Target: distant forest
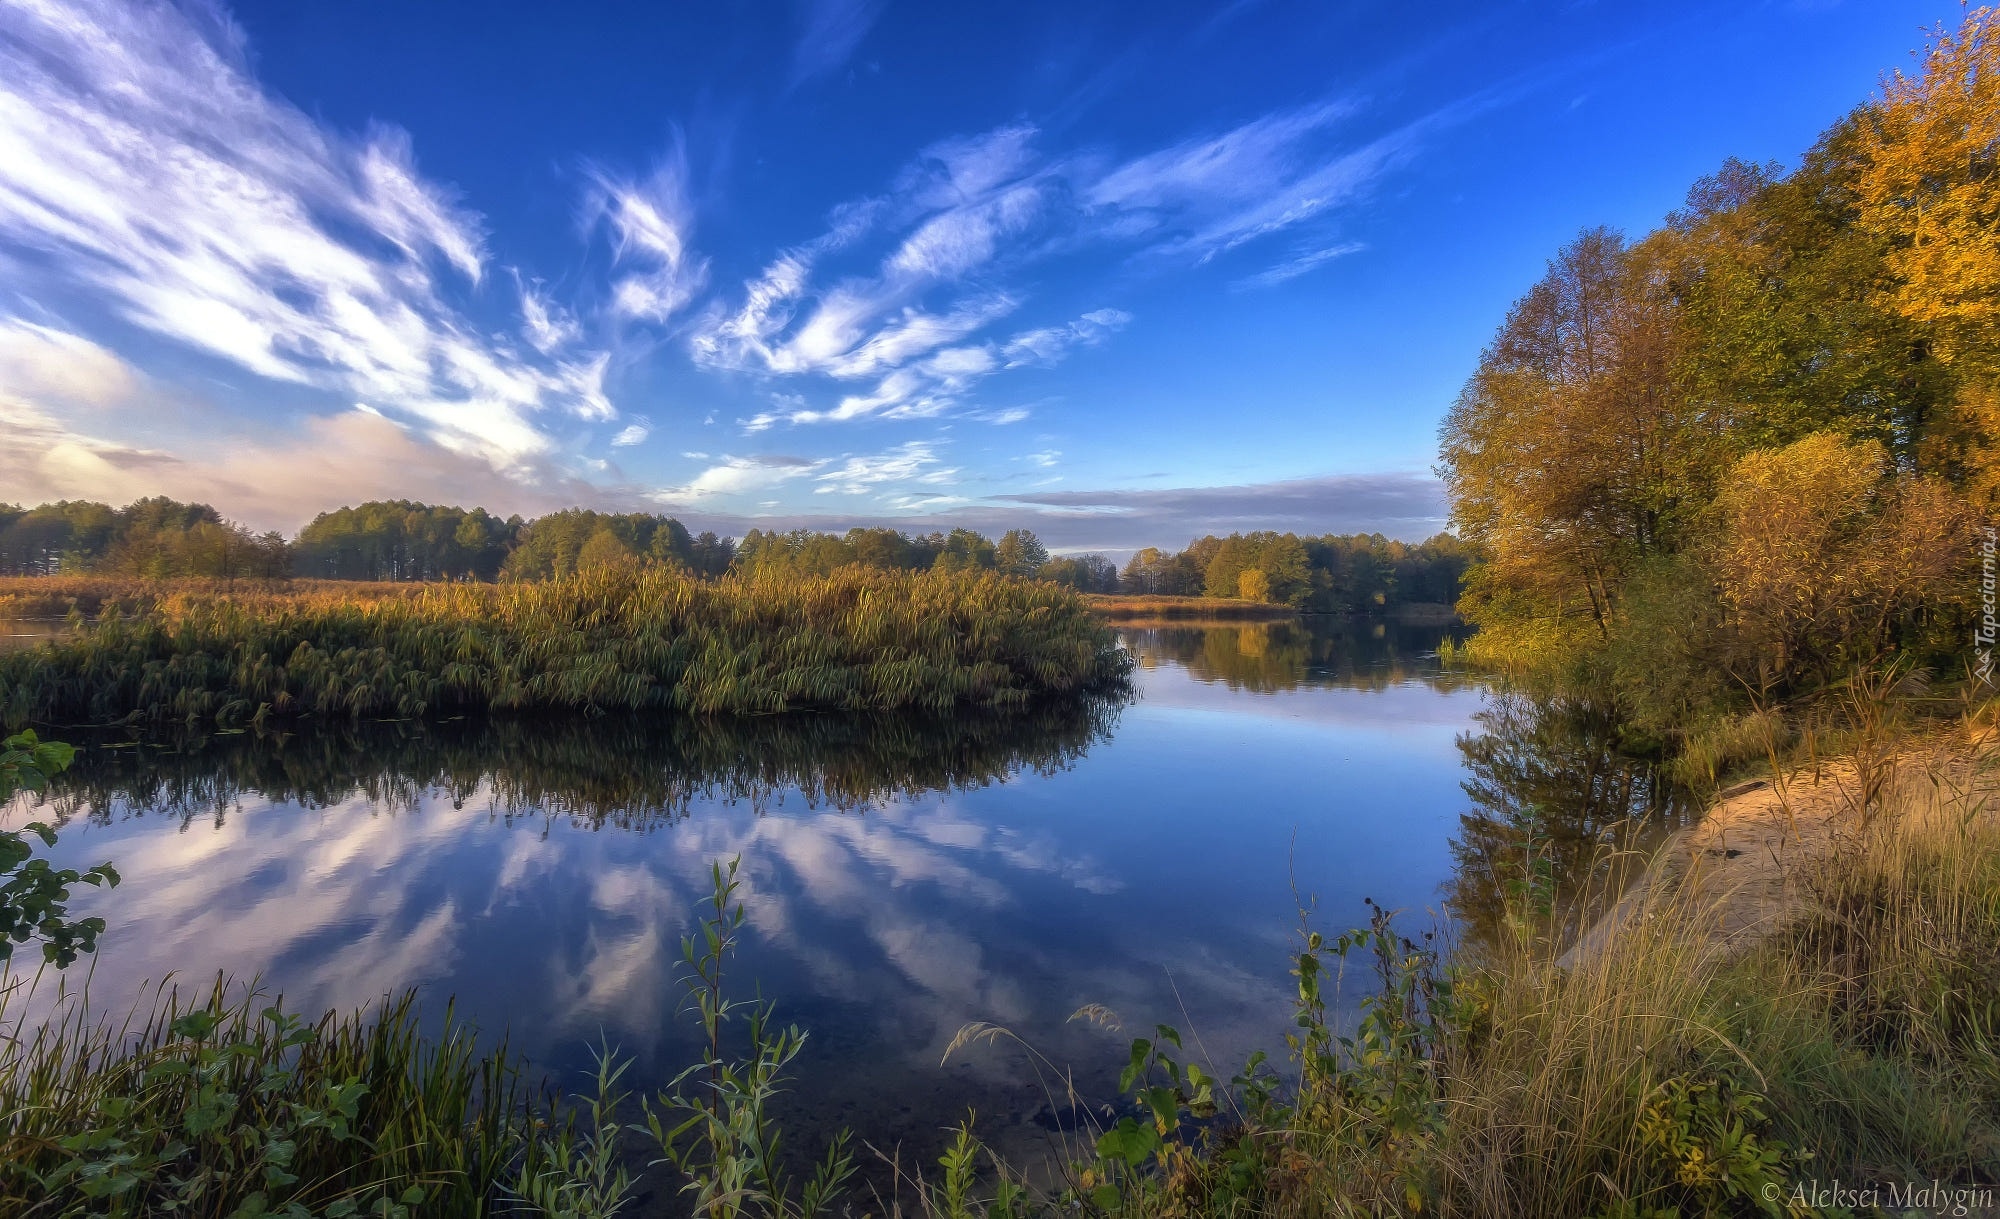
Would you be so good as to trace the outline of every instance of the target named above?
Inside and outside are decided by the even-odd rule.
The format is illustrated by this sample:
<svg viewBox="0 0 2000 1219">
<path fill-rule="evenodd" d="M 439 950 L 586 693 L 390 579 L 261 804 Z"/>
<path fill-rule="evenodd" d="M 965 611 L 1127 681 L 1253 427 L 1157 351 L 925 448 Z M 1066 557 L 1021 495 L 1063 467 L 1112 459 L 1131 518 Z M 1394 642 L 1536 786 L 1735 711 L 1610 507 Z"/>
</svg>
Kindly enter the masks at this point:
<svg viewBox="0 0 2000 1219">
<path fill-rule="evenodd" d="M 1407 603 L 1451 603 L 1469 559 L 1464 546 L 1445 533 L 1415 546 L 1374 534 L 1307 536 L 1265 532 L 1201 537 L 1180 552 L 1141 549 L 1121 571 L 1102 554 L 1052 555 L 1030 530 L 1012 529 L 996 541 L 964 528 L 915 536 L 887 528 L 855 528 L 844 534 L 750 530 L 740 541 L 708 532 L 693 535 L 673 517 L 567 509 L 530 520 L 474 509 L 380 500 L 321 514 L 290 540 L 227 521 L 213 507 L 154 497 L 119 508 L 91 501 L 66 501 L 29 508 L 0 505 L 0 576 L 31 576 L 86 573 L 143 577 L 306 578 L 396 582 L 536 580 L 561 577 L 591 566 L 622 562 L 663 565 L 703 576 L 780 571 L 824 574 L 849 564 L 891 570 L 984 569 L 1054 582 L 1086 592 L 1223 597 L 1282 604 L 1307 612 L 1368 612 Z"/>
</svg>

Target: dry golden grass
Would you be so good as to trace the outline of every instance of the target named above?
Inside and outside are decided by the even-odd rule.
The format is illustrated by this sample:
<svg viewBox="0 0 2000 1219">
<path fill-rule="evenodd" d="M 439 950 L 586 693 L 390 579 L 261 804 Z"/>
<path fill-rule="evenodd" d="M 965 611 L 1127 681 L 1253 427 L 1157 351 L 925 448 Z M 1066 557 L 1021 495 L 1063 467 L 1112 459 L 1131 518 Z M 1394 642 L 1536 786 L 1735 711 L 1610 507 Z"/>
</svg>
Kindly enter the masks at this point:
<svg viewBox="0 0 2000 1219">
<path fill-rule="evenodd" d="M 300 579 L 269 580 L 241 579 L 229 581 L 205 578 L 154 579 L 122 576 L 79 575 L 36 577 L 0 577 L 0 617 L 36 618 L 65 616 L 73 610 L 91 618 L 111 607 L 126 615 L 150 610 L 163 602 L 179 598 L 226 597 L 249 604 L 331 597 L 361 604 L 419 594 L 424 584 Z"/>
<path fill-rule="evenodd" d="M 1548 941 L 1519 942 L 1478 964 L 1487 1030 L 1463 1053 L 1438 1062 L 1445 1106 L 1435 1164 L 1443 1214 L 1603 1214 L 1623 1199 L 1641 1207 L 1689 1203 L 1671 1176 L 1686 1169 L 1647 1137 L 1645 1111 L 1674 1079 L 1727 1079 L 1729 1089 L 1762 1097 L 1764 1144 L 1787 1149 L 1786 1175 L 1855 1180 L 1993 1180 L 2000 1167 L 2000 1129 L 1992 1115 L 2000 1084 L 1993 1039 L 2000 1010 L 2000 821 L 1991 804 L 1996 753 L 1983 737 L 1909 744 L 1873 802 L 1860 793 L 1817 820 L 1815 839 L 1788 864 L 1791 909 L 1744 935 L 1726 916 L 1740 896 L 1682 862 L 1609 932 L 1596 952 L 1563 955 Z M 1829 772 L 1822 795 L 1839 783 Z"/>
<path fill-rule="evenodd" d="M 1184 596 L 1132 596 L 1101 594 L 1089 594 L 1083 599 L 1093 611 L 1116 623 L 1152 621 L 1264 621 L 1295 617 L 1297 612 L 1288 606 L 1240 599 Z"/>
</svg>

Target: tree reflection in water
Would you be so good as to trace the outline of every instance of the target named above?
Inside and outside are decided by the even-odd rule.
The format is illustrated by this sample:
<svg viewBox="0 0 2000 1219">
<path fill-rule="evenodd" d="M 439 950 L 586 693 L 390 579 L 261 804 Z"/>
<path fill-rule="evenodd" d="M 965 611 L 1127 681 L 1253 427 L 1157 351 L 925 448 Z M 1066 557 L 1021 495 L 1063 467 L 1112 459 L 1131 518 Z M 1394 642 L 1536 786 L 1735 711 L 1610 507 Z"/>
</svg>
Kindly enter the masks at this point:
<svg viewBox="0 0 2000 1219">
<path fill-rule="evenodd" d="M 323 809 L 360 794 L 379 810 L 415 809 L 426 795 L 447 794 L 455 805 L 485 797 L 502 818 L 566 819 L 589 828 L 649 829 L 681 820 L 699 803 L 745 803 L 760 810 L 780 795 L 802 797 L 806 807 L 856 810 L 895 796 L 979 787 L 1024 771 L 1047 775 L 1066 769 L 1113 730 L 1123 701 L 1093 698 L 1003 714 L 835 716 L 805 715 L 733 720 L 664 716 L 466 719 L 434 724 L 402 722 L 323 724 L 301 734 L 219 734 L 170 738 L 90 740 L 51 804 L 58 826 L 80 815 L 100 824 L 140 813 L 221 824 L 244 796 Z"/>
<path fill-rule="evenodd" d="M 1653 764 L 1619 754 L 1613 711 L 1593 699 L 1499 688 L 1475 717 L 1480 730 L 1457 738 L 1468 775 L 1462 785 L 1472 804 L 1452 845 L 1456 865 L 1446 890 L 1449 904 L 1475 944 L 1488 941 L 1513 920 L 1554 915 L 1556 934 L 1571 933 L 1620 890 L 1647 849 L 1691 814 L 1693 805 Z"/>
<path fill-rule="evenodd" d="M 1268 693 L 1320 686 L 1380 690 L 1419 681 L 1438 687 L 1458 686 L 1462 679 L 1438 671 L 1436 653 L 1445 632 L 1435 625 L 1406 624 L 1361 618 L 1316 617 L 1309 620 L 1200 626 L 1174 625 L 1122 628 L 1123 637 L 1142 670 L 1171 665 L 1186 668 L 1195 679 L 1253 693 Z"/>
</svg>

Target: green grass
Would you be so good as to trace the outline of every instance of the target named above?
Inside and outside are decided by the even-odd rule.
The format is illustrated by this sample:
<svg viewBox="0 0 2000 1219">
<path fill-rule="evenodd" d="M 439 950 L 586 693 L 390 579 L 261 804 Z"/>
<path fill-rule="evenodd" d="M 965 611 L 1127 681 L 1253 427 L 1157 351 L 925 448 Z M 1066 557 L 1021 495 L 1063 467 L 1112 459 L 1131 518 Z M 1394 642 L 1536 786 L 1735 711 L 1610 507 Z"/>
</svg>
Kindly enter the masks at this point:
<svg viewBox="0 0 2000 1219">
<path fill-rule="evenodd" d="M 173 593 L 130 618 L 113 612 L 50 645 L 0 658 L 0 718 L 11 724 L 137 720 L 228 725 L 307 715 L 338 718 L 435 716 L 467 711 L 599 711 L 656 708 L 703 715 L 761 715 L 800 710 L 1022 709 L 1038 700 L 1119 688 L 1130 665 L 1111 633 L 1073 593 L 1048 585 L 969 573 L 888 573 L 849 568 L 824 577 L 757 577 L 706 582 L 666 572 L 614 566 L 546 584 L 428 586 L 398 597 L 362 599 L 335 592 Z"/>
<path fill-rule="evenodd" d="M 442 1033 L 427 1038 L 412 994 L 384 1001 L 377 1009 L 302 1021 L 259 992 L 218 982 L 192 996 L 170 989 L 159 993 L 150 1012 L 119 1026 L 96 1022 L 80 1001 L 68 1001 L 45 1023 L 8 1022 L 0 1047 L 0 1214 L 108 1215 L 486 1215 L 507 1184 L 545 1167 L 527 1137 L 546 1107 L 506 1049 L 479 1051 L 472 1031 L 446 1014 Z M 24 979 L 14 974 L 5 1006 L 23 1003 Z"/>
</svg>

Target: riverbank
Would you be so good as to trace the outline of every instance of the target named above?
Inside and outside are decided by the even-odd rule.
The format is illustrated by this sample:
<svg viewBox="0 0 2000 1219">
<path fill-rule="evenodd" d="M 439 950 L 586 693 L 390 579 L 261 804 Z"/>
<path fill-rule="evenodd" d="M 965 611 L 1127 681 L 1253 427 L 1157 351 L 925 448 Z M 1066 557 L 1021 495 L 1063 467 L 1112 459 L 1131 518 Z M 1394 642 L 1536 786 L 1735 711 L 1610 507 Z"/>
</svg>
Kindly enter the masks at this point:
<svg viewBox="0 0 2000 1219">
<path fill-rule="evenodd" d="M 1298 617 L 1298 612 L 1286 605 L 1236 599 L 1186 596 L 1087 594 L 1084 599 L 1090 609 L 1112 623 L 1123 624 L 1154 621 L 1206 621 L 1210 622 L 1277 621 Z"/>
<path fill-rule="evenodd" d="M 1906 740 L 1892 752 L 1824 761 L 1725 789 L 1705 816 L 1660 847 L 1642 879 L 1573 945 L 1521 944 L 1480 966 L 1492 996 L 1493 1044 L 1523 1039 L 1510 1076 L 1526 1095 L 1506 1095 L 1510 1071 L 1475 1060 L 1451 1086 L 1470 1102 L 1461 1148 L 1478 1147 L 1497 1120 L 1524 1118 L 1521 1151 L 1552 1158 L 1540 1186 L 1571 1180 L 1569 1189 L 1523 1191 L 1484 1151 L 1454 1168 L 1477 1180 L 1487 1201 L 1515 1200 L 1517 1212 L 1641 1214 L 1664 1199 L 1702 1214 L 1729 1202 L 1790 1201 L 1835 1178 L 1888 1200 L 1893 1190 L 1940 1181 L 1952 1190 L 1991 1187 L 2000 1175 L 2000 1076 L 1987 1038 L 2000 995 L 2000 817 L 1994 768 L 2000 756 L 1990 729 L 1971 727 Z M 1597 1170 L 1618 1193 L 1579 1210 Z M 1820 1213 L 1810 1204 L 1764 1209 L 1771 1213 Z M 1579 1144 L 1550 1139 L 1559 1129 L 1584 1134 Z M 1638 1208 L 1604 1210 L 1621 1195 Z M 1747 1140 L 1724 1137 L 1733 1122 Z"/>
<path fill-rule="evenodd" d="M 1726 956 L 1748 951 L 1811 915 L 1811 886 L 1816 874 L 1864 845 L 1876 816 L 1895 815 L 1914 795 L 1898 790 L 1916 779 L 1985 792 L 1978 745 L 1953 740 L 1916 741 L 1868 768 L 1842 758 L 1726 787 L 1696 823 L 1675 833 L 1656 853 L 1649 867 L 1616 904 L 1589 928 L 1563 958 L 1567 965 L 1609 948 L 1623 923 L 1644 917 L 1658 903 L 1688 903 L 1701 911 L 1714 947 Z M 1972 815 L 1991 816 L 1993 812 L 1974 801 Z"/>
<path fill-rule="evenodd" d="M 225 725 L 304 715 L 419 717 L 477 711 L 592 711 L 655 708 L 697 714 L 773 714 L 799 710 L 1020 708 L 1040 698 L 1114 690 L 1130 668 L 1112 633 L 1073 593 L 1055 586 L 974 573 L 895 573 L 846 568 L 827 576 L 766 576 L 705 581 L 661 570 L 613 566 L 557 581 L 495 585 L 466 584 L 349 588 L 177 589 L 128 614 L 117 607 L 45 647 L 0 657 L 0 719 L 10 725 L 144 720 Z"/>
<path fill-rule="evenodd" d="M 1731 793 L 1710 818 L 1667 845 L 1638 900 L 1599 924 L 1579 951 L 1548 935 L 1545 922 L 1524 913 L 1512 938 L 1443 964 L 1427 942 L 1375 928 L 1328 943 L 1342 957 L 1364 953 L 1376 975 L 1356 1038 L 1315 1062 L 1309 1021 L 1298 1100 L 1272 1125 L 1233 1146 L 1259 1145 L 1264 1196 L 1276 1213 L 1575 1214 L 1822 1214 L 1833 1181 L 1889 1201 L 1942 1182 L 1946 1206 L 2000 1179 L 2000 1077 L 1990 1039 L 2000 977 L 2000 819 L 1994 812 L 1996 750 L 1990 732 L 1967 730 L 1905 747 L 1887 762 L 1833 763 Z M 1310 939 L 1301 960 L 1302 996 L 1326 969 Z M 1223 1177 L 1230 1157 L 1203 1159 L 1212 1182 Z"/>
</svg>

